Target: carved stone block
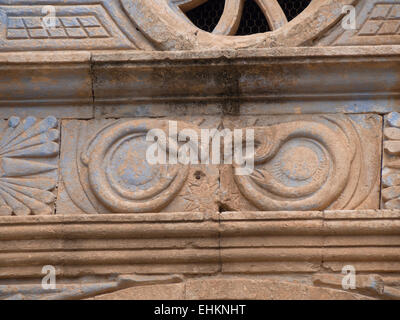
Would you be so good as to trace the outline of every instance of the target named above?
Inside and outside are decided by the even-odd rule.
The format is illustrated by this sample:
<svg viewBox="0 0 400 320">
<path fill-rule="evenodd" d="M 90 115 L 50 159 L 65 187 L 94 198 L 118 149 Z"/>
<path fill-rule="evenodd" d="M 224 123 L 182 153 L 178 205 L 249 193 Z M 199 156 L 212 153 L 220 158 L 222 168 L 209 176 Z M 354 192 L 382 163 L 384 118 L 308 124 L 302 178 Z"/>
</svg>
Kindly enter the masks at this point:
<svg viewBox="0 0 400 320">
<path fill-rule="evenodd" d="M 398 44 L 400 40 L 400 3 L 395 0 L 388 0 L 384 1 L 376 0 L 366 0 L 362 1 L 358 1 L 354 11 L 355 24 L 355 28 L 344 28 L 343 24 L 339 24 L 319 42 L 320 46 L 347 46 L 352 45 L 356 46 L 363 45 L 384 45 Z"/>
<path fill-rule="evenodd" d="M 66 119 L 87 119 L 93 117 L 93 101 L 90 68 L 90 52 L 82 52 L 56 53 L 30 52 L 26 54 L 17 52 L 12 54 L 8 53 L 0 53 L 0 119 L 8 119 L 13 116 L 24 118 L 30 116 L 41 118 L 49 116 Z"/>
<path fill-rule="evenodd" d="M 28 5 L 20 2 L 10 5 L 9 1 L 0 0 L 0 51 L 19 50 L 57 50 L 61 49 L 68 50 L 82 50 L 86 49 L 99 50 L 114 49 L 118 50 L 125 49 L 147 49 L 151 48 L 140 33 L 124 15 L 119 10 L 118 0 L 102 0 L 98 1 L 84 0 L 74 4 L 69 4 L 62 0 L 49 1 L 45 4 L 52 6 L 54 12 L 47 11 L 43 4 L 33 2 Z M 46 27 L 42 20 L 54 15 L 54 26 Z"/>
<path fill-rule="evenodd" d="M 121 299 L 400 299 L 400 0 L 0 0 L 0 300 Z M 214 315 L 222 310 L 216 305 Z"/>
<path fill-rule="evenodd" d="M 296 18 L 288 23 L 289 18 L 283 8 L 282 3 L 276 0 L 256 0 L 255 3 L 264 14 L 269 30 L 265 32 L 247 32 L 245 37 L 237 34 L 246 4 L 244 0 L 236 0 L 228 3 L 221 14 L 214 29 L 209 32 L 197 26 L 186 16 L 187 12 L 207 2 L 195 0 L 176 1 L 172 0 L 80 0 L 72 5 L 63 0 L 48 0 L 45 4 L 54 8 L 54 25 L 50 28 L 44 26 L 43 22 L 49 16 L 43 4 L 33 1 L 18 1 L 0 0 L 0 51 L 53 50 L 169 50 L 174 51 L 183 50 L 236 49 L 252 48 L 324 46 L 395 44 L 400 43 L 399 22 L 399 3 L 395 0 L 334 0 L 318 0 L 300 10 Z M 343 20 L 344 8 L 355 8 L 356 27 L 344 28 Z"/>
<path fill-rule="evenodd" d="M 221 178 L 221 202 L 226 209 L 231 211 L 252 210 L 273 211 L 306 210 L 379 208 L 380 161 L 381 147 L 381 117 L 376 115 L 334 115 L 314 116 L 257 117 L 245 117 L 239 120 L 233 117 L 224 119 L 224 126 L 230 128 L 253 128 L 255 133 L 255 170 L 248 176 L 235 175 L 232 166 L 223 166 Z"/>
<path fill-rule="evenodd" d="M 133 213 L 181 211 L 215 211 L 219 209 L 233 211 L 254 210 L 269 211 L 379 208 L 381 129 L 381 117 L 376 115 L 336 115 L 316 116 L 261 117 L 257 119 L 250 117 L 239 118 L 226 116 L 219 129 L 253 129 L 255 133 L 255 166 L 250 175 L 235 175 L 237 164 L 182 164 L 150 165 L 145 157 L 150 143 L 146 141 L 146 133 L 152 129 L 169 130 L 170 120 L 150 119 L 99 120 L 87 121 L 64 121 L 61 161 L 62 174 L 57 213 Z M 180 129 L 189 128 L 200 131 L 200 126 L 182 120 L 177 122 Z M 213 122 L 208 121 L 207 126 L 219 124 L 217 119 Z M 199 117 L 198 122 L 204 126 L 203 120 Z"/>
<path fill-rule="evenodd" d="M 400 132 L 400 113 L 394 112 L 385 116 L 384 141 L 383 167 L 382 172 L 382 207 L 389 209 L 400 209 Z"/>
<path fill-rule="evenodd" d="M 0 215 L 46 215 L 54 213 L 54 209 L 55 195 L 52 191 L 56 188 L 58 180 L 59 138 L 58 122 L 56 118 L 50 117 L 43 120 L 39 120 L 33 117 L 22 119 L 16 117 L 12 117 L 7 121 L 0 121 Z"/>
<path fill-rule="evenodd" d="M 198 28 L 184 16 L 184 12 L 207 1 L 190 0 L 186 1 L 126 0 L 120 0 L 123 6 L 130 17 L 139 26 L 141 31 L 159 48 L 163 50 L 177 50 L 222 49 L 237 49 L 255 47 L 261 47 L 300 46 L 311 41 L 337 21 L 340 16 L 342 6 L 357 3 L 353 0 L 320 0 L 316 2 L 301 13 L 295 23 L 289 23 L 278 0 L 259 0 L 255 1 L 267 19 L 269 27 L 273 32 L 259 33 L 246 37 L 234 36 L 241 18 L 244 1 L 236 1 L 227 3 L 221 18 L 212 33 L 206 32 Z"/>
<path fill-rule="evenodd" d="M 146 153 L 151 143 L 146 141 L 147 132 L 152 129 L 161 129 L 168 135 L 169 120 L 147 119 L 126 119 L 118 120 L 64 121 L 62 125 L 63 138 L 61 156 L 61 163 L 62 181 L 60 185 L 57 213 L 61 214 L 92 213 L 128 213 L 205 211 L 214 212 L 218 211 L 219 189 L 219 172 L 217 166 L 201 164 L 150 164 L 146 158 Z M 193 118 L 191 123 L 178 120 L 178 129 L 188 128 L 200 130 Z M 198 122 L 203 123 L 203 119 L 199 118 Z"/>
</svg>

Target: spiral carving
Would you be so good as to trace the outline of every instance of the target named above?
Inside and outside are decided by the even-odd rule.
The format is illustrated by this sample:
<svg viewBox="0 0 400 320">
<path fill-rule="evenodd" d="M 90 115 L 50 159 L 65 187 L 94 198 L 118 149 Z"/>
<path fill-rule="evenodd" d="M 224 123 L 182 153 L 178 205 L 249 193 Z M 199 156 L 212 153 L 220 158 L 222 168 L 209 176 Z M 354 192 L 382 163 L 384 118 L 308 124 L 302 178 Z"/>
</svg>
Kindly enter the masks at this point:
<svg viewBox="0 0 400 320">
<path fill-rule="evenodd" d="M 345 206 L 353 194 L 360 174 L 359 157 L 360 157 L 358 136 L 349 120 L 343 119 L 337 121 L 330 119 L 324 122 L 298 121 L 280 124 L 265 128 L 255 128 L 256 140 L 259 145 L 255 153 L 255 169 L 252 175 L 246 176 L 235 175 L 235 179 L 240 191 L 249 201 L 262 210 L 274 210 L 278 211 L 291 210 L 324 210 L 338 200 L 338 206 Z"/>
<path fill-rule="evenodd" d="M 168 136 L 168 121 L 158 120 L 133 120 L 125 122 L 119 122 L 109 127 L 103 128 L 88 145 L 86 151 L 82 154 L 81 159 L 88 169 L 88 179 L 91 190 L 99 201 L 112 212 L 121 213 L 133 213 L 158 212 L 172 200 L 180 190 L 188 175 L 189 165 L 150 164 L 146 158 L 146 153 L 149 143 L 146 139 L 147 132 L 154 128 L 164 131 Z M 169 147 L 165 141 L 160 141 L 160 147 L 167 152 Z"/>
</svg>

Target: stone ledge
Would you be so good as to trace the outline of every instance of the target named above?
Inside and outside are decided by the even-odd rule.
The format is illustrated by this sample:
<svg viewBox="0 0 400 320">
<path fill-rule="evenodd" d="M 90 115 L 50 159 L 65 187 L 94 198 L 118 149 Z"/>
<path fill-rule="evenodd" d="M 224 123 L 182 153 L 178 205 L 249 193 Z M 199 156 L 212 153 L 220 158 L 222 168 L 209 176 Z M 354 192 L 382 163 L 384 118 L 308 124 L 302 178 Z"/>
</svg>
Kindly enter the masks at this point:
<svg viewBox="0 0 400 320">
<path fill-rule="evenodd" d="M 400 46 L 382 46 L 378 47 L 302 48 L 286 48 L 241 50 L 173 52 L 139 52 L 135 51 L 119 52 L 50 52 L 0 53 L 0 66 L 2 82 L 10 84 L 0 88 L 0 118 L 33 115 L 39 117 L 51 115 L 61 118 L 72 118 L 87 119 L 96 116 L 112 118 L 141 116 L 160 117 L 168 115 L 172 108 L 184 107 L 187 113 L 222 114 L 234 103 L 239 103 L 239 114 L 335 113 L 339 112 L 350 113 L 385 113 L 398 110 L 400 89 L 399 70 Z M 330 80 L 321 82 L 321 78 Z"/>
<path fill-rule="evenodd" d="M 192 213 L 184 214 L 180 213 L 136 215 L 51 216 L 41 217 L 0 217 L 0 278 L 40 277 L 42 265 L 50 264 L 56 266 L 61 278 L 88 275 L 102 275 L 139 273 L 150 274 L 168 274 L 172 273 L 193 274 L 279 274 L 283 273 L 308 274 L 321 271 L 327 268 L 339 272 L 344 265 L 353 264 L 360 273 L 380 273 L 395 272 L 400 266 L 400 211 L 363 211 L 358 218 L 356 212 L 337 212 L 339 220 L 332 219 L 333 212 L 329 212 L 329 218 L 324 218 L 325 213 L 310 213 L 309 220 L 304 212 L 299 213 L 275 212 L 240 213 L 233 219 L 235 213 L 209 214 Z"/>
<path fill-rule="evenodd" d="M 141 53 L 111 53 L 101 54 L 93 53 L 94 93 L 95 97 L 96 115 L 102 117 L 165 116 L 170 104 L 187 108 L 187 112 L 202 113 L 215 112 L 215 110 L 208 111 L 206 107 L 218 107 L 221 113 L 233 103 L 240 104 L 238 114 L 243 114 L 334 113 L 338 112 L 351 113 L 375 112 L 382 113 L 389 112 L 398 108 L 399 94 L 398 64 L 400 51 L 398 46 L 392 47 L 334 48 L 296 48 L 230 51 L 178 52 L 174 53 L 157 52 Z M 195 107 L 201 103 L 203 108 Z"/>
<path fill-rule="evenodd" d="M 15 116 L 25 117 L 32 116 L 43 118 L 50 115 L 59 118 L 93 118 L 93 112 L 92 81 L 90 71 L 90 52 L 68 52 L 44 53 L 27 52 L 23 53 L 0 53 L 0 80 L 2 84 L 0 88 L 0 118 L 5 119 Z"/>
<path fill-rule="evenodd" d="M 178 61 L 218 60 L 222 63 L 226 58 L 226 62 L 231 61 L 247 59 L 275 59 L 277 60 L 294 59 L 314 60 L 320 58 L 354 58 L 359 61 L 364 58 L 375 57 L 379 58 L 388 57 L 399 57 L 400 53 L 400 45 L 392 45 L 390 46 L 369 46 L 315 47 L 285 47 L 258 49 L 220 50 L 202 50 L 180 51 L 149 51 L 145 52 L 141 51 L 117 51 L 91 52 L 91 58 L 94 63 L 123 62 L 154 62 L 163 61 L 167 62 Z"/>
</svg>

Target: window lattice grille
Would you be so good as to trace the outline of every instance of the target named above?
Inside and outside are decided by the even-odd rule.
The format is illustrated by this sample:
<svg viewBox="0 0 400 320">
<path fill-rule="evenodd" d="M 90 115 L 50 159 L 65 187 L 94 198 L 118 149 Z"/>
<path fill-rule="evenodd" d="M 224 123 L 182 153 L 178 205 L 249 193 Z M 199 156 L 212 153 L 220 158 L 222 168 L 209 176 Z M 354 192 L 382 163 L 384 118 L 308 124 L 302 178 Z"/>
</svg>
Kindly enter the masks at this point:
<svg viewBox="0 0 400 320">
<path fill-rule="evenodd" d="M 189 19 L 199 28 L 208 32 L 212 32 L 217 25 L 219 20 L 222 15 L 225 3 L 225 0 L 208 0 L 207 2 L 187 12 L 186 13 Z M 267 21 L 263 13 L 254 0 L 246 0 L 245 3 L 241 20 L 240 25 L 236 34 L 237 35 L 246 35 L 271 31 Z M 311 2 L 311 0 L 278 0 L 279 3 L 289 21 L 298 16 Z"/>
</svg>

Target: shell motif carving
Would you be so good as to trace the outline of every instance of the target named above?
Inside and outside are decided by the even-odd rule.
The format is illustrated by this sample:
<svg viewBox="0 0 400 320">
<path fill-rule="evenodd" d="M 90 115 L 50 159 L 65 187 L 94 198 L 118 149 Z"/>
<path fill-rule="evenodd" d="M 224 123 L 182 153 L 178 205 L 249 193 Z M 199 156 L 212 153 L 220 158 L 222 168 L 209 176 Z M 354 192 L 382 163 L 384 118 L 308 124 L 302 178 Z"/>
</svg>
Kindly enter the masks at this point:
<svg viewBox="0 0 400 320">
<path fill-rule="evenodd" d="M 385 116 L 384 143 L 384 148 L 382 176 L 382 206 L 386 209 L 400 209 L 400 157 L 399 159 L 400 151 L 400 114 L 396 112 L 393 112 Z"/>
<path fill-rule="evenodd" d="M 33 117 L 28 117 L 23 120 L 13 116 L 1 130 L 0 137 L 0 215 L 27 215 L 31 214 L 40 215 L 49 214 L 53 213 L 53 204 L 55 200 L 55 195 L 50 191 L 56 187 L 57 181 L 57 177 L 59 146 L 59 137 L 58 122 L 53 116 L 40 121 Z"/>
<path fill-rule="evenodd" d="M 271 211 L 300 210 L 322 210 L 328 208 L 342 209 L 343 208 L 356 207 L 365 199 L 365 195 L 355 198 L 359 201 L 354 204 L 354 194 L 359 183 L 360 174 L 364 174 L 361 161 L 362 152 L 358 135 L 350 120 L 343 118 L 339 120 L 327 117 L 324 122 L 304 121 L 297 121 L 275 125 L 265 128 L 255 128 L 256 142 L 258 146 L 256 150 L 254 172 L 248 176 L 235 175 L 235 180 L 241 193 L 252 203 L 261 210 Z"/>
</svg>

